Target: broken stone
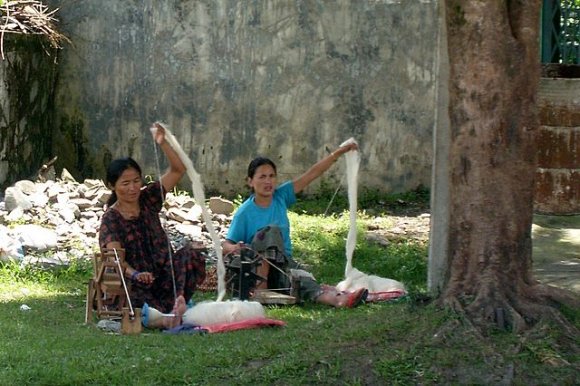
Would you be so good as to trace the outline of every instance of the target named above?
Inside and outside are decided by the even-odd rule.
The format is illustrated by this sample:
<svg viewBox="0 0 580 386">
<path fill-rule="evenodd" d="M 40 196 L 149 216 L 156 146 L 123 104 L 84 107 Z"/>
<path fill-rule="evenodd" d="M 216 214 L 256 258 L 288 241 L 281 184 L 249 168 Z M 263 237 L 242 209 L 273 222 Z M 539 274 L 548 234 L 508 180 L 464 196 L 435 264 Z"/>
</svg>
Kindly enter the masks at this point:
<svg viewBox="0 0 580 386">
<path fill-rule="evenodd" d="M 211 197 L 209 201 L 209 209 L 215 214 L 231 215 L 234 210 L 234 205 L 231 201 L 218 197 Z"/>
<path fill-rule="evenodd" d="M 75 184 L 77 183 L 76 179 L 70 173 L 66 168 L 63 168 L 61 175 L 61 180 L 64 182 L 69 182 Z"/>
<path fill-rule="evenodd" d="M 8 187 L 5 191 L 5 197 L 4 199 L 6 207 L 6 210 L 11 211 L 18 207 L 24 210 L 28 210 L 32 208 L 33 205 L 23 192 L 17 187 Z"/>
</svg>

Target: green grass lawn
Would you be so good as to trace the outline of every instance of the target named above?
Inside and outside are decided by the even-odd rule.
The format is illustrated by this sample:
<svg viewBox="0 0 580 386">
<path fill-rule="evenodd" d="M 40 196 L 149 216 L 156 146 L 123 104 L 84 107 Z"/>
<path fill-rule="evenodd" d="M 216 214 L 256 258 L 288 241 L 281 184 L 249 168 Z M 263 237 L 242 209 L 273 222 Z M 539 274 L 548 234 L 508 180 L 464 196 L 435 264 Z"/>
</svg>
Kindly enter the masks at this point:
<svg viewBox="0 0 580 386">
<path fill-rule="evenodd" d="M 427 245 L 416 242 L 402 241 L 382 247 L 365 243 L 362 234 L 365 222 L 372 217 L 361 213 L 354 266 L 365 272 L 404 281 L 410 291 L 410 296 L 388 303 L 363 305 L 355 309 L 335 309 L 315 304 L 267 308 L 268 317 L 285 321 L 287 326 L 204 335 L 170 335 L 148 330 L 137 336 L 114 335 L 84 324 L 86 282 L 91 275 L 90 265 L 81 262 L 67 269 L 51 271 L 2 265 L 0 272 L 0 385 L 295 385 L 302 384 L 355 385 L 473 384 L 566 385 L 577 384 L 579 358 L 576 341 L 565 341 L 558 331 L 545 326 L 534 335 L 519 336 L 500 331 L 484 339 L 479 338 L 461 318 L 428 302 L 425 294 Z M 345 259 L 344 245 L 348 229 L 348 215 L 340 213 L 324 216 L 299 209 L 291 215 L 296 258 L 309 265 L 320 282 L 335 283 L 343 278 Z M 199 293 L 197 300 L 214 295 Z M 20 309 L 24 304 L 31 308 L 27 312 Z"/>
</svg>

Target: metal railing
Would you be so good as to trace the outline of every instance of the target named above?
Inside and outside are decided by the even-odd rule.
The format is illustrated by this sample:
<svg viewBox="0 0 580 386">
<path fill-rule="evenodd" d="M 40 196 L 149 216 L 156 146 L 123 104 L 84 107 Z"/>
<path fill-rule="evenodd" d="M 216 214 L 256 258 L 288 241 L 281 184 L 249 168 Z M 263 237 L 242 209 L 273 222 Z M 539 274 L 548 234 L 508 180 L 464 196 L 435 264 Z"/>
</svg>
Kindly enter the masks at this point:
<svg viewBox="0 0 580 386">
<path fill-rule="evenodd" d="M 542 63 L 548 63 L 575 64 L 580 64 L 580 0 L 544 0 L 542 8 L 541 51 Z"/>
</svg>

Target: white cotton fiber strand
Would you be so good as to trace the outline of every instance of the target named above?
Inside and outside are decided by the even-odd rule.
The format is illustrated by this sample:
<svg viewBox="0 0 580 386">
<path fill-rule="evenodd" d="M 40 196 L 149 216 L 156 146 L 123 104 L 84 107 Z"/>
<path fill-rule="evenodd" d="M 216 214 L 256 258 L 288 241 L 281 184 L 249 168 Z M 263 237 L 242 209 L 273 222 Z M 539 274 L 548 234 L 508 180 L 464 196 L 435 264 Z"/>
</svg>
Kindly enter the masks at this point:
<svg viewBox="0 0 580 386">
<path fill-rule="evenodd" d="M 217 258 L 218 293 L 217 301 L 221 301 L 225 295 L 225 267 L 222 253 L 221 242 L 213 224 L 211 216 L 205 204 L 205 195 L 200 177 L 195 169 L 191 160 L 187 156 L 173 135 L 164 124 L 157 122 L 165 128 L 165 139 L 177 154 L 184 165 L 185 165 L 187 174 L 191 181 L 192 185 L 192 189 L 196 203 L 201 207 L 204 220 L 213 242 Z M 157 130 L 154 126 L 151 131 Z"/>
<path fill-rule="evenodd" d="M 370 292 L 385 292 L 397 290 L 406 291 L 404 284 L 395 280 L 381 277 L 374 275 L 369 275 L 362 272 L 355 268 L 352 268 L 347 278 L 336 285 L 336 288 L 340 291 L 354 291 L 364 287 Z"/>
<path fill-rule="evenodd" d="M 201 326 L 205 326 L 220 323 L 225 323 L 236 322 L 244 320 L 259 318 L 265 318 L 265 311 L 263 306 L 259 302 L 251 301 L 231 300 L 233 301 L 223 301 L 217 302 L 211 301 L 201 302 L 193 307 L 188 309 L 183 316 L 183 323 Z"/>
<path fill-rule="evenodd" d="M 346 246 L 346 256 L 345 277 L 348 277 L 349 273 L 353 269 L 352 260 L 354 251 L 356 244 L 356 236 L 357 231 L 356 227 L 357 207 L 357 201 L 358 173 L 360 162 L 360 156 L 359 151 L 350 151 L 345 153 L 347 180 L 348 194 L 350 218 L 350 223 Z M 356 142 L 354 138 L 350 138 L 342 143 L 341 147 Z"/>
</svg>

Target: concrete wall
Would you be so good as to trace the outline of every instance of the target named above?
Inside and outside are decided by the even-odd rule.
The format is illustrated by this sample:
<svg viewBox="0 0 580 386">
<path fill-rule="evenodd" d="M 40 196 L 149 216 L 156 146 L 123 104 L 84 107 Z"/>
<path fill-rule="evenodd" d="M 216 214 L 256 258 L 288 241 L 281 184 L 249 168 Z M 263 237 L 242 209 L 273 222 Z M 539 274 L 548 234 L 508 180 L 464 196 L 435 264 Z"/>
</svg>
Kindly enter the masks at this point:
<svg viewBox="0 0 580 386">
<path fill-rule="evenodd" d="M 55 147 L 60 167 L 66 167 L 77 177 L 101 176 L 109 159 L 127 155 L 135 157 L 149 174 L 155 174 L 153 146 L 146 127 L 156 119 L 168 123 L 200 174 L 207 190 L 228 194 L 242 191 L 248 162 L 258 154 L 271 157 L 278 165 L 281 179 L 294 177 L 350 136 L 358 140 L 362 151 L 360 186 L 389 192 L 403 191 L 430 184 L 436 86 L 437 2 L 425 0 L 341 0 L 337 1 L 293 0 L 238 1 L 228 0 L 126 0 L 81 0 L 73 2 L 48 1 L 54 7 L 59 7 L 60 28 L 74 42 L 61 51 L 57 91 Z M 326 175 L 331 186 L 336 186 L 344 171 L 341 163 Z"/>
</svg>

